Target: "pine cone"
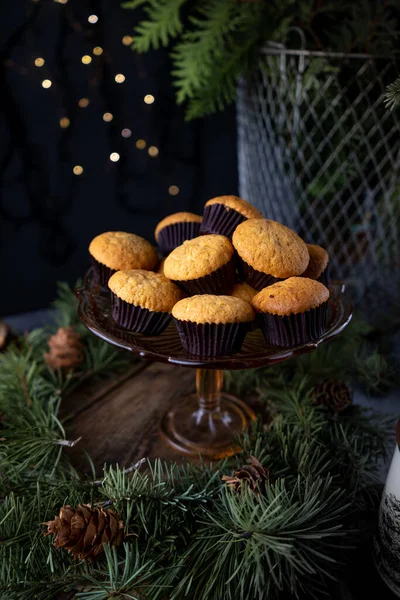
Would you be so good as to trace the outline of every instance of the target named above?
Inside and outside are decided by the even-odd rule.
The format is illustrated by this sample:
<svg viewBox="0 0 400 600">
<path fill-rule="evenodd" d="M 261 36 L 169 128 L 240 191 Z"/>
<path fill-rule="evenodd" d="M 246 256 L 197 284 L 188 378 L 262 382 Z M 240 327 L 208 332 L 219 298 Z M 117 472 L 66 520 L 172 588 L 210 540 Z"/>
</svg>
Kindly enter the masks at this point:
<svg viewBox="0 0 400 600">
<path fill-rule="evenodd" d="M 319 382 L 314 388 L 312 395 L 313 403 L 320 406 L 324 406 L 333 412 L 339 413 L 346 409 L 352 402 L 352 393 L 348 386 L 342 381 L 333 379 L 330 379 Z"/>
<path fill-rule="evenodd" d="M 64 368 L 64 369 L 76 367 L 83 361 L 83 345 L 80 339 L 80 334 L 74 331 L 73 327 L 60 327 L 57 331 L 48 341 L 48 345 L 50 349 L 49 353 L 44 353 L 44 359 L 48 366 L 55 370 L 59 368 Z"/>
<path fill-rule="evenodd" d="M 58 516 L 52 521 L 45 523 L 48 528 L 45 535 L 55 535 L 53 542 L 56 548 L 64 548 L 79 560 L 93 560 L 103 552 L 103 544 L 107 543 L 113 546 L 119 546 L 124 540 L 124 524 L 117 514 L 112 510 L 100 508 L 92 508 L 90 504 L 84 505 L 80 504 L 77 509 L 68 505 L 61 508 Z"/>
<path fill-rule="evenodd" d="M 233 476 L 223 476 L 222 480 L 226 482 L 226 485 L 232 488 L 237 492 L 240 491 L 242 483 L 246 483 L 254 492 L 263 491 L 263 490 L 270 479 L 270 474 L 268 469 L 262 465 L 255 457 L 251 456 L 248 461 L 248 464 L 234 471 Z"/>
</svg>

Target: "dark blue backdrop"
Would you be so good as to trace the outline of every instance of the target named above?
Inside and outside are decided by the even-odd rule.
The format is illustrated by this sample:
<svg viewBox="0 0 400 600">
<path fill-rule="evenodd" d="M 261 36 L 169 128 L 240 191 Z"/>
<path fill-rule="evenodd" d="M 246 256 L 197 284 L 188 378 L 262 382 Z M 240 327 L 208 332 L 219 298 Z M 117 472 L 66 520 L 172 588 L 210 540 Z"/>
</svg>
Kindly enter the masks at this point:
<svg viewBox="0 0 400 600">
<path fill-rule="evenodd" d="M 87 248 L 90 239 L 102 231 L 120 229 L 135 232 L 151 240 L 156 223 L 167 214 L 181 210 L 200 211 L 205 201 L 216 194 L 237 193 L 235 114 L 233 108 L 224 113 L 191 123 L 184 123 L 183 109 L 176 107 L 170 81 L 168 52 L 162 49 L 140 57 L 122 43 L 123 36 L 131 34 L 139 15 L 119 7 L 118 3 L 93 1 L 20 0 L 13 3 L 3 3 L 0 22 L 2 60 L 1 64 L 0 127 L 0 245 L 3 292 L 0 298 L 0 316 L 47 306 L 54 296 L 56 280 L 66 280 L 72 283 L 84 272 L 88 263 Z M 148 94 L 155 96 L 154 104 L 145 104 L 144 97 Z M 109 157 L 114 151 L 120 155 L 120 161 L 112 162 Z M 119 85 L 115 80 L 116 74 L 123 74 L 126 80 Z M 179 186 L 179 192 L 176 196 L 169 193 L 170 186 Z M 62 118 L 68 118 L 70 123 L 65 129 L 59 125 Z M 153 158 L 148 151 L 151 145 L 160 152 Z M 83 167 L 82 175 L 74 175 L 73 166 Z M 140 150 L 136 145 L 138 140 L 145 140 L 147 146 Z M 129 129 L 132 133 L 127 139 L 121 135 L 122 129 Z M 102 117 L 108 111 L 114 118 L 106 123 Z M 37 58 L 44 58 L 44 66 L 34 66 Z M 84 55 L 92 57 L 90 64 L 82 64 Z M 104 49 L 101 55 L 92 54 L 95 47 Z M 50 88 L 41 87 L 44 80 L 52 81 Z M 90 100 L 86 108 L 79 105 L 81 99 Z M 96 23 L 88 22 L 92 14 L 99 18 Z"/>
</svg>

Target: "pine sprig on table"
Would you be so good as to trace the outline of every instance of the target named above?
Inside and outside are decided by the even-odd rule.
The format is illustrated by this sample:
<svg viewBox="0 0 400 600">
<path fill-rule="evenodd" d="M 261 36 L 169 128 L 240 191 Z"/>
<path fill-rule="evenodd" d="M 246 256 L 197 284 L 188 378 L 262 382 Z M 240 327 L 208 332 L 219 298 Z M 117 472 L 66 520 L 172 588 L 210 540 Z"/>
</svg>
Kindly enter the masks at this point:
<svg viewBox="0 0 400 600">
<path fill-rule="evenodd" d="M 355 347 L 336 345 L 334 353 L 315 358 L 299 356 L 299 370 L 283 365 L 253 372 L 242 387 L 274 401 L 274 419 L 266 426 L 260 422 L 242 437 L 243 452 L 213 465 L 205 464 L 179 466 L 161 461 L 142 461 L 128 469 L 106 466 L 101 478 L 83 479 L 72 467 L 65 451 L 65 433 L 58 416 L 59 406 L 68 390 L 98 373 L 109 374 L 121 364 L 120 353 L 108 355 L 108 345 L 82 332 L 85 360 L 76 370 L 53 372 L 43 361 L 47 338 L 59 324 L 76 327 L 76 299 L 64 286 L 56 305 L 61 321 L 52 327 L 33 332 L 0 357 L 0 600 L 57 599 L 105 600 L 111 597 L 146 600 L 179 599 L 186 596 L 198 599 L 278 596 L 281 591 L 314 595 L 325 589 L 327 580 L 336 576 L 357 521 L 357 510 L 370 502 L 371 486 L 376 480 L 377 461 L 386 455 L 391 428 L 388 421 L 353 406 L 337 415 L 313 404 L 312 389 L 325 360 L 341 354 L 348 359 Z M 62 506 L 85 504 L 116 510 L 125 525 L 125 543 L 119 549 L 104 547 L 104 554 L 92 563 L 75 562 L 65 551 L 56 549 L 44 534 L 45 522 L 55 518 Z M 246 464 L 251 455 L 270 472 L 265 490 L 255 492 L 244 481 L 236 492 L 222 478 Z M 349 338 L 361 340 L 367 333 L 365 326 L 358 326 Z M 341 361 L 330 366 L 331 372 L 349 373 Z"/>
</svg>

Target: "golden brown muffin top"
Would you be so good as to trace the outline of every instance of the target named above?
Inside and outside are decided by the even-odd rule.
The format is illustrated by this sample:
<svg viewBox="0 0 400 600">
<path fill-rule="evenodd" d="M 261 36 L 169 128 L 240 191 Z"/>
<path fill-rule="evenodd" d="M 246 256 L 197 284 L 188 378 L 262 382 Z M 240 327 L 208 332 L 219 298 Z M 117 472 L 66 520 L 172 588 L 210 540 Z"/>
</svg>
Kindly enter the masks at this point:
<svg viewBox="0 0 400 600">
<path fill-rule="evenodd" d="M 158 312 L 171 312 L 173 305 L 182 298 L 182 294 L 178 288 L 163 275 L 149 271 L 139 270 L 122 270 L 113 274 L 109 280 L 108 285 L 112 292 L 121 299 L 130 304 Z"/>
<path fill-rule="evenodd" d="M 329 254 L 325 249 L 318 245 L 306 244 L 309 254 L 309 263 L 307 268 L 301 276 L 306 277 L 312 279 L 317 279 L 325 270 L 328 264 L 329 260 Z"/>
<path fill-rule="evenodd" d="M 238 225 L 233 234 L 232 243 L 241 258 L 254 269 L 281 279 L 302 274 L 308 266 L 309 256 L 306 244 L 293 230 L 275 221 L 266 219 L 250 219 Z"/>
<path fill-rule="evenodd" d="M 276 283 L 263 289 L 253 298 L 252 303 L 253 308 L 258 312 L 267 313 L 283 316 L 302 313 L 319 306 L 328 300 L 329 296 L 329 290 L 321 283 L 311 279 L 300 277 L 293 277 Z"/>
<path fill-rule="evenodd" d="M 214 204 L 221 204 L 225 206 L 228 210 L 231 208 L 238 212 L 248 219 L 253 218 L 264 218 L 260 211 L 253 206 L 248 202 L 236 196 L 232 195 L 227 195 L 225 196 L 221 196 L 211 199 L 206 202 L 205 206 L 210 206 Z"/>
<path fill-rule="evenodd" d="M 172 312 L 173 317 L 182 321 L 188 321 L 200 324 L 211 323 L 218 324 L 248 322 L 254 319 L 254 312 L 250 304 L 238 298 L 230 296 L 219 296 L 206 294 L 204 295 L 198 295 L 183 299 L 174 306 Z"/>
<path fill-rule="evenodd" d="M 202 223 L 202 217 L 193 213 L 187 212 L 179 212 L 170 215 L 166 217 L 158 223 L 154 233 L 156 241 L 158 240 L 158 236 L 161 230 L 167 226 L 175 224 L 181 222 L 191 222 Z"/>
<path fill-rule="evenodd" d="M 253 297 L 259 292 L 253 288 L 246 283 L 237 283 L 234 287 L 231 293 L 233 297 L 239 298 L 251 304 Z"/>
<path fill-rule="evenodd" d="M 91 242 L 89 248 L 90 254 L 99 262 L 114 270 L 129 269 L 143 269 L 150 270 L 154 268 L 159 260 L 155 249 L 151 244 L 141 237 L 134 234 L 118 231 L 116 232 L 105 232 L 95 237 Z"/>
<path fill-rule="evenodd" d="M 174 249 L 165 260 L 164 267 L 164 273 L 167 278 L 179 281 L 186 281 L 203 277 L 207 275 L 228 263 L 232 258 L 234 251 L 233 247 L 228 238 L 221 235 L 209 234 L 185 241 L 182 245 Z"/>
</svg>

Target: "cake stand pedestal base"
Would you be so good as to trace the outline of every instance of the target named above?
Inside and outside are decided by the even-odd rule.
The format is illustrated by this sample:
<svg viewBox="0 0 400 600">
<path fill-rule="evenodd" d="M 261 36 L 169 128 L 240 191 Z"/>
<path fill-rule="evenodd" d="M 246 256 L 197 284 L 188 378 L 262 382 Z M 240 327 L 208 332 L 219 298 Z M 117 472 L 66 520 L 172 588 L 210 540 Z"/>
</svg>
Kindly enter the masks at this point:
<svg viewBox="0 0 400 600">
<path fill-rule="evenodd" d="M 189 455 L 201 455 L 207 458 L 219 459 L 234 454 L 240 450 L 237 441 L 237 436 L 244 431 L 255 418 L 254 412 L 242 401 L 221 391 L 223 380 L 223 370 L 197 369 L 196 374 L 196 393 L 179 399 L 165 414 L 160 425 L 160 431 L 168 443 L 179 451 Z"/>
</svg>

